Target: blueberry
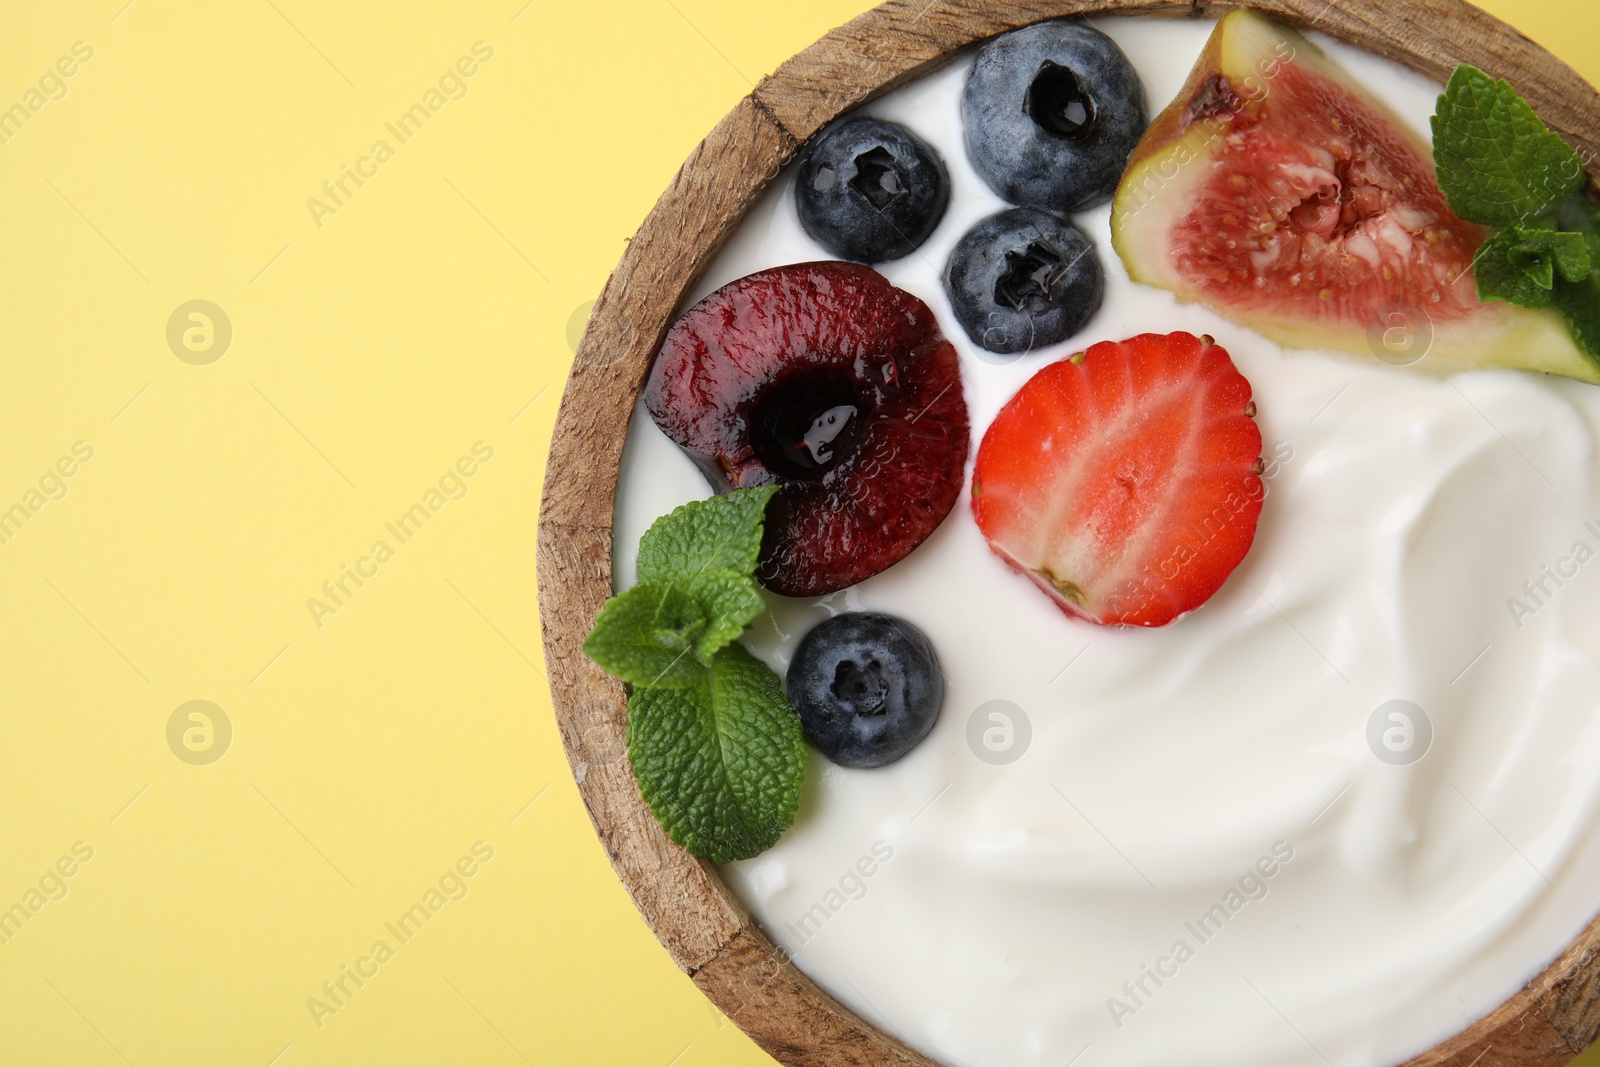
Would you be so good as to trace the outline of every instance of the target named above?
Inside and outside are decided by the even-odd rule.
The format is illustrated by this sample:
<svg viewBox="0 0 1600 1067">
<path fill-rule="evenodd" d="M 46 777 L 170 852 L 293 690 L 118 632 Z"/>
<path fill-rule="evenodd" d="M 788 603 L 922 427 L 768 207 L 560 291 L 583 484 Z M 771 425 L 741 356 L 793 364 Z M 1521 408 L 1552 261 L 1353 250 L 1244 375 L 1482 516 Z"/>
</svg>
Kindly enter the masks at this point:
<svg viewBox="0 0 1600 1067">
<path fill-rule="evenodd" d="M 1029 208 L 1014 208 L 986 217 L 965 234 L 952 252 L 943 281 L 958 321 L 974 343 L 993 353 L 1015 354 L 1063 341 L 1079 331 L 1102 303 L 1104 280 L 1100 261 L 1089 239 L 1073 225 L 1049 213 Z"/>
<path fill-rule="evenodd" d="M 978 172 L 994 191 L 1011 203 L 1060 212 L 1078 211 L 1109 200 L 1148 122 L 1144 92 L 1137 72 L 1114 42 L 1087 23 L 1049 20 L 998 37 L 981 50 L 964 89 L 962 108 L 968 154 Z"/>
<path fill-rule="evenodd" d="M 886 765 L 904 756 L 931 731 L 939 715 L 944 691 L 943 676 L 932 646 L 924 634 L 908 622 L 883 614 L 852 612 L 833 616 L 810 631 L 802 640 L 787 673 L 788 697 L 800 717 L 806 738 L 833 762 L 846 767 L 869 768 Z"/>
<path fill-rule="evenodd" d="M 806 232 L 836 256 L 869 264 L 902 258 L 923 243 L 942 218 L 949 200 L 949 179 L 943 163 L 933 148 L 904 126 L 858 115 L 844 120 L 817 134 L 800 160 L 795 188 L 798 213 Z"/>
</svg>

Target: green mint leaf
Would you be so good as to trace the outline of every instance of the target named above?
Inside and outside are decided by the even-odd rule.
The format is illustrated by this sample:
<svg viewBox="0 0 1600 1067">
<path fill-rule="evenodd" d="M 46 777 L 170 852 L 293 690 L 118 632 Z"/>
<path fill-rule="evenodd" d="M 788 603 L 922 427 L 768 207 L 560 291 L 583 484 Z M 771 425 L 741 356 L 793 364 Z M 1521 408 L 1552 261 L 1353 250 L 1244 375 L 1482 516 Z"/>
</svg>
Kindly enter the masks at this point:
<svg viewBox="0 0 1600 1067">
<path fill-rule="evenodd" d="M 725 570 L 710 570 L 697 575 L 688 588 L 689 594 L 700 607 L 707 621 L 706 627 L 696 642 L 696 654 L 702 663 L 710 666 L 714 654 L 734 641 L 766 607 L 755 581 L 745 575 Z"/>
<path fill-rule="evenodd" d="M 641 540 L 637 568 L 640 584 L 607 602 L 584 645 L 585 652 L 608 672 L 634 685 L 629 698 L 628 746 L 634 774 L 649 805 L 670 836 L 698 856 L 721 863 L 751 857 L 769 848 L 794 821 L 804 777 L 805 749 L 800 726 L 776 674 L 735 641 L 766 604 L 752 577 L 760 552 L 765 508 L 777 487 L 763 487 L 685 505 L 655 522 Z"/>
<path fill-rule="evenodd" d="M 700 572 L 720 569 L 747 576 L 754 572 L 760 548 L 765 507 L 777 488 L 770 486 L 736 491 L 723 496 L 685 504 L 655 522 L 640 540 L 637 568 L 638 580 L 661 582 L 687 581 Z"/>
<path fill-rule="evenodd" d="M 708 667 L 714 654 L 737 638 L 766 606 L 751 576 L 756 566 L 763 533 L 765 508 L 777 487 L 762 487 L 686 504 L 656 521 L 641 539 L 636 572 L 641 582 L 680 588 L 697 604 L 707 624 L 695 643 L 695 656 Z"/>
<path fill-rule="evenodd" d="M 1553 288 L 1557 271 L 1567 281 L 1580 281 L 1588 275 L 1590 267 L 1588 255 L 1582 235 L 1549 231 L 1533 231 L 1537 236 L 1536 240 L 1523 242 L 1512 247 L 1509 253 L 1509 262 L 1542 287 Z"/>
<path fill-rule="evenodd" d="M 1464 63 L 1455 69 L 1432 117 L 1434 155 L 1440 186 L 1452 208 L 1463 218 L 1487 226 L 1501 227 L 1526 225 L 1583 187 L 1586 174 L 1577 153 L 1545 126 L 1508 83 L 1494 79 Z"/>
<path fill-rule="evenodd" d="M 696 653 L 711 624 L 700 604 L 681 586 L 646 582 L 608 600 L 583 646 L 584 652 L 607 672 L 636 686 L 678 689 L 701 683 L 706 669 Z"/>
<path fill-rule="evenodd" d="M 1551 304 L 1557 273 L 1566 282 L 1579 282 L 1590 276 L 1591 260 L 1584 234 L 1509 227 L 1494 234 L 1480 249 L 1474 263 L 1479 301 L 1501 300 L 1529 308 L 1541 308 Z"/>
<path fill-rule="evenodd" d="M 640 585 L 607 602 L 584 646 L 585 652 L 611 674 L 637 686 L 679 688 L 697 683 L 701 669 L 711 666 L 713 655 L 736 639 L 766 606 L 751 576 L 756 566 L 762 537 L 764 509 L 777 487 L 760 487 L 683 505 L 655 522 L 641 539 L 637 567 Z"/>
<path fill-rule="evenodd" d="M 669 836 L 697 856 L 719 863 L 752 857 L 770 847 L 795 819 L 804 777 L 805 749 L 799 721 L 786 699 L 778 675 L 735 643 L 721 650 L 696 686 L 672 690 L 636 688 L 631 695 L 627 739 L 629 756 L 644 797 Z"/>
<path fill-rule="evenodd" d="M 1554 302 L 1573 336 L 1585 353 L 1596 363 L 1600 363 L 1600 269 L 1595 269 L 1582 281 L 1557 280 L 1554 291 Z M 1596 218 L 1594 228 L 1583 234 L 1591 264 L 1600 265 L 1600 218 Z M 1593 216 L 1594 210 L 1585 206 Z"/>
</svg>

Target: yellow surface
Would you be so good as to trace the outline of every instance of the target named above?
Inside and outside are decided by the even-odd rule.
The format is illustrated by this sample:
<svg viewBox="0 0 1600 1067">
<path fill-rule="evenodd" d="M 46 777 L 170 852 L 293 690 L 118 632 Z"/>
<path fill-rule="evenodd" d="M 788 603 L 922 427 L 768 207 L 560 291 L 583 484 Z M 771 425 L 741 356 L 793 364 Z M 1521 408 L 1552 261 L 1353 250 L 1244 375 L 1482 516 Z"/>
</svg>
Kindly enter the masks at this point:
<svg viewBox="0 0 1600 1067">
<path fill-rule="evenodd" d="M 27 521 L 0 529 L 4 737 L 0 903 L 38 907 L 0 946 L 0 1064 L 443 1064 L 750 1065 L 770 1062 L 703 1000 L 652 939 L 603 859 L 560 753 L 540 665 L 533 552 L 537 495 L 577 312 L 594 297 L 634 228 L 690 148 L 763 72 L 865 6 L 860 0 L 676 0 L 317 4 L 300 0 L 9 3 L 0 42 L 0 107 L 38 105 L 0 144 L 0 192 L 9 204 L 0 269 L 6 340 L 0 407 L 0 511 L 21 503 Z M 1553 0 L 1489 5 L 1600 80 L 1600 17 Z M 405 138 L 386 129 L 416 103 L 438 107 Z M 437 909 L 403 938 L 387 928 L 417 903 Z M 427 520 L 401 537 L 387 528 L 419 503 Z M 190 319 L 193 300 L 221 310 Z"/>
</svg>

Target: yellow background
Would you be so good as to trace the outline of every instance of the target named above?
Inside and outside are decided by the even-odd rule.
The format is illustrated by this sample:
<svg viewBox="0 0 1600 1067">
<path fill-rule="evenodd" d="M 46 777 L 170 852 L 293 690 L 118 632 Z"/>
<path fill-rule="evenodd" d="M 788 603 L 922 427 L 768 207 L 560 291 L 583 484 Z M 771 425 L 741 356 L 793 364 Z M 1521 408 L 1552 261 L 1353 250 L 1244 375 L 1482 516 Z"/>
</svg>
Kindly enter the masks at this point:
<svg viewBox="0 0 1600 1067">
<path fill-rule="evenodd" d="M 535 606 L 534 536 L 543 463 L 579 317 L 681 159 L 762 73 L 868 5 L 860 0 L 525 0 L 335 4 L 274 0 L 12 3 L 0 35 L 0 109 L 18 101 L 79 40 L 94 53 L 0 150 L 4 383 L 0 393 L 0 510 L 61 489 L 0 547 L 0 699 L 4 700 L 0 909 L 20 900 L 80 840 L 94 853 L 0 950 L 0 1062 L 87 1065 L 577 1064 L 697 1067 L 770 1063 L 678 973 L 634 912 L 594 837 L 560 750 L 544 679 Z M 1600 81 L 1600 17 L 1556 0 L 1498 0 L 1486 5 Z M 226 755 L 208 766 L 185 763 L 168 744 L 168 718 L 188 700 L 214 701 L 234 729 Z M 234 334 L 221 359 L 194 366 L 168 348 L 168 317 L 195 298 L 221 306 Z M 480 840 L 494 853 L 405 945 L 386 928 Z M 385 129 L 480 40 L 494 52 L 406 144 Z M 405 545 L 386 529 L 481 440 L 494 452 Z M 396 949 L 388 961 L 318 1026 L 306 1003 L 382 938 Z M 395 154 L 318 220 L 306 203 L 382 138 Z M 306 604 L 382 538 L 395 554 L 318 620 Z M 81 440 L 94 456 L 58 482 L 44 475 Z"/>
</svg>

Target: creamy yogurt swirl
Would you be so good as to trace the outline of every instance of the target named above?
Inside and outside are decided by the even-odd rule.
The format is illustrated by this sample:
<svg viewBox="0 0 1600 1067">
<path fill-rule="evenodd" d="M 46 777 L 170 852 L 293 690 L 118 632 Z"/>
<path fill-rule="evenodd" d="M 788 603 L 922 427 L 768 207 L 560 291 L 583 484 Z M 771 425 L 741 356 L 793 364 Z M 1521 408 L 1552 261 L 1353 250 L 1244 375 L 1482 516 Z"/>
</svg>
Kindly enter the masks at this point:
<svg viewBox="0 0 1600 1067">
<path fill-rule="evenodd" d="M 1438 378 L 1356 357 L 1282 349 L 1207 311 L 1130 282 L 1110 246 L 1108 207 L 1078 216 L 1107 269 L 1106 303 L 1078 339 L 1010 362 L 976 350 L 956 326 L 938 279 L 951 247 L 971 223 L 1003 206 L 966 163 L 958 110 L 966 59 L 876 101 L 867 111 L 908 125 L 940 150 L 952 176 L 951 210 L 922 250 L 878 269 L 931 306 L 960 352 L 975 444 L 1001 405 L 1040 367 L 1096 340 L 1175 330 L 1214 334 L 1254 386 L 1266 448 L 1268 497 L 1254 549 L 1217 596 L 1194 615 L 1160 631 L 1111 631 L 1068 618 L 987 550 L 964 497 L 940 529 L 904 562 L 856 587 L 814 602 L 777 599 L 745 643 L 781 672 L 807 628 L 838 610 L 880 609 L 913 620 L 936 644 L 948 677 L 940 724 L 914 753 L 884 770 L 842 770 L 813 753 L 799 822 L 768 854 L 724 869 L 730 886 L 798 966 L 853 1010 L 950 1067 L 1172 1067 L 1389 1067 L 1454 1033 L 1518 990 L 1600 910 L 1600 473 L 1596 464 L 1600 388 L 1500 370 Z M 641 410 L 630 426 L 616 516 L 616 576 L 627 585 L 638 537 L 656 516 L 711 490 Z M 715 261 L 694 297 L 759 268 L 827 257 L 799 228 L 786 173 Z M 1098 19 L 1140 70 L 1154 108 L 1173 98 L 1212 28 L 1210 21 Z M 1380 58 L 1318 40 L 1425 136 L 1438 86 Z"/>
</svg>

